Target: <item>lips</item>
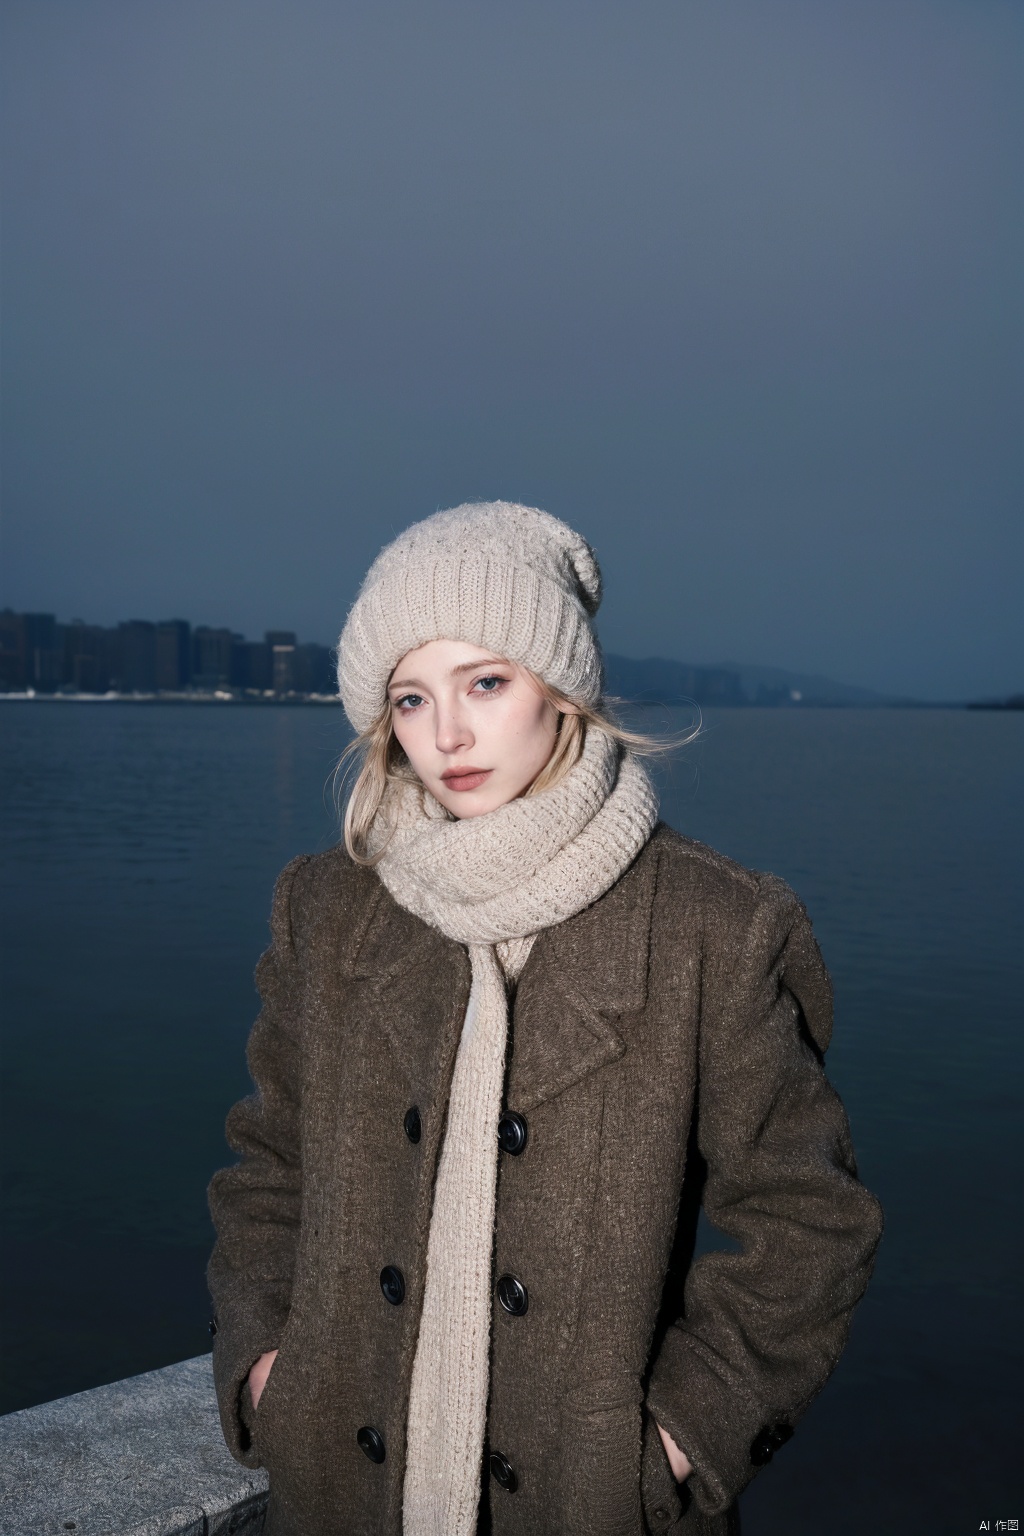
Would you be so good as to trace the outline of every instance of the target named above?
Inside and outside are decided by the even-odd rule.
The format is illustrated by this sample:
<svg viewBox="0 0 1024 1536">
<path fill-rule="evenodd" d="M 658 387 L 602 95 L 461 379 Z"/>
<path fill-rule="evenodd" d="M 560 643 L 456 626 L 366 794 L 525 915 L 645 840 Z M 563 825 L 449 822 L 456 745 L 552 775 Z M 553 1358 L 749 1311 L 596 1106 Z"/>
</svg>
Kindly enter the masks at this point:
<svg viewBox="0 0 1024 1536">
<path fill-rule="evenodd" d="M 470 791 L 480 787 L 489 777 L 493 770 L 450 770 L 441 776 L 446 787 L 457 792 Z"/>
</svg>

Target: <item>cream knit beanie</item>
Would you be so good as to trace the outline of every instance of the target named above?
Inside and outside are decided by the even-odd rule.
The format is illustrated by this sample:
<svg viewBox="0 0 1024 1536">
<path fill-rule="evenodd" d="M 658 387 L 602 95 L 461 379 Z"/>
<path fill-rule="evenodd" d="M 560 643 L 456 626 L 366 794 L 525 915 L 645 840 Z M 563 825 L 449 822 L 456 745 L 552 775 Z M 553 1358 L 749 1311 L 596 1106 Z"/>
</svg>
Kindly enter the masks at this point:
<svg viewBox="0 0 1024 1536">
<path fill-rule="evenodd" d="M 397 662 L 411 650 L 434 639 L 463 639 L 523 665 L 578 703 L 597 703 L 602 687 L 601 655 L 591 622 L 601 598 L 601 576 L 593 550 L 569 526 L 542 510 L 502 501 L 463 504 L 412 525 L 382 550 L 371 566 L 349 614 L 339 642 L 337 675 L 340 695 L 350 721 L 360 733 L 374 724 L 385 702 L 387 682 Z"/>
</svg>

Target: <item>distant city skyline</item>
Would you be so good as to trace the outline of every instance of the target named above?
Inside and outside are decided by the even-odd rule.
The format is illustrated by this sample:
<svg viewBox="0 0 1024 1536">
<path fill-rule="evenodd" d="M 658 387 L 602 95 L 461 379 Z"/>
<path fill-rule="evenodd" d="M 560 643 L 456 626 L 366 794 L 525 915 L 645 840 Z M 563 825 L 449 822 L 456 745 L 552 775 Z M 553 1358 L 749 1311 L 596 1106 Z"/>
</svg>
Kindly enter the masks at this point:
<svg viewBox="0 0 1024 1536">
<path fill-rule="evenodd" d="M 63 623 L 52 613 L 19 613 L 9 609 L 0 610 L 0 690 L 17 690 L 143 693 L 228 689 L 257 693 L 335 693 L 333 651 L 314 642 L 300 642 L 294 630 L 267 630 L 259 641 L 224 626 L 192 625 L 187 619 L 123 620 L 111 626 L 89 624 L 77 618 Z"/>
<path fill-rule="evenodd" d="M 130 619 L 108 626 L 90 624 L 77 617 L 63 622 L 50 612 L 18 612 L 6 607 L 0 611 L 0 695 L 25 691 L 49 693 L 163 694 L 227 690 L 238 695 L 334 697 L 336 693 L 335 649 L 300 639 L 295 630 L 265 630 L 261 641 L 225 626 L 197 625 L 180 618 L 158 620 Z M 751 664 L 700 665 L 680 658 L 655 657 L 637 658 L 605 651 L 605 685 L 612 700 L 652 703 L 771 707 L 917 705 L 927 701 L 888 696 L 822 676 Z M 980 697 L 976 704 L 1022 708 L 1024 691 Z M 940 702 L 951 705 L 973 702 L 951 696 Z"/>
</svg>

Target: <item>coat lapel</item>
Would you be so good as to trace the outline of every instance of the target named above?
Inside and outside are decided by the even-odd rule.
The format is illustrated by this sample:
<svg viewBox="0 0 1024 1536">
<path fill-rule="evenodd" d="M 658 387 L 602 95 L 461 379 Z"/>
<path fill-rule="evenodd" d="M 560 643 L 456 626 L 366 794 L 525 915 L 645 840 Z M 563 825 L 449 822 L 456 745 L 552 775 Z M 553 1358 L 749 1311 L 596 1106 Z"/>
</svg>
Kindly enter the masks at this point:
<svg viewBox="0 0 1024 1536">
<path fill-rule="evenodd" d="M 620 880 L 592 906 L 538 936 L 516 989 L 508 1096 L 509 1106 L 527 1111 L 560 1094 L 583 1078 L 625 1055 L 627 1046 L 616 1024 L 621 1016 L 643 1009 L 646 999 L 650 931 L 657 858 L 650 841 Z M 374 984 L 382 1004 L 373 1011 L 411 1085 L 430 1081 L 449 1053 L 440 1036 L 458 1035 L 469 996 L 471 973 L 467 950 L 398 905 L 378 879 L 354 945 L 353 976 Z"/>
<path fill-rule="evenodd" d="M 378 877 L 354 948 L 353 978 L 371 988 L 374 1000 L 367 999 L 366 1012 L 388 1041 L 394 1061 L 414 1094 L 447 1091 L 437 1079 L 457 1040 L 468 1001 L 471 975 L 467 950 L 397 904 Z"/>
<path fill-rule="evenodd" d="M 513 1046 L 508 1095 L 509 1106 L 527 1111 L 558 1095 L 591 1073 L 624 1056 L 627 1047 L 617 1026 L 618 1019 L 645 1006 L 651 918 L 656 875 L 656 856 L 649 842 L 625 875 L 591 907 L 538 936 L 519 983 L 514 1011 Z"/>
<path fill-rule="evenodd" d="M 352 971 L 356 978 L 392 978 L 425 965 L 443 965 L 452 952 L 465 955 L 464 949 L 397 903 L 379 878 L 375 876 L 360 928 L 353 943 Z"/>
</svg>

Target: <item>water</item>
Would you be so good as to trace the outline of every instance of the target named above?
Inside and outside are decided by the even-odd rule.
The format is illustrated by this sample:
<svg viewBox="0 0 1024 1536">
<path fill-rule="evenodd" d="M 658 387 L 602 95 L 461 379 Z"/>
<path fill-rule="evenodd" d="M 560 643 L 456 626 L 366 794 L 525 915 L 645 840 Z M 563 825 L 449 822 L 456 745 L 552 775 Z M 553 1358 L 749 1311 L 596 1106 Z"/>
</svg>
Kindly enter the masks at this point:
<svg viewBox="0 0 1024 1536">
<path fill-rule="evenodd" d="M 747 864 L 783 875 L 806 900 L 837 987 L 837 1028 L 828 1068 L 849 1109 L 863 1178 L 883 1201 L 888 1223 L 876 1272 L 840 1367 L 791 1442 L 742 1499 L 745 1536 L 874 1536 L 977 1531 L 981 1521 L 1024 1517 L 1015 1467 L 1020 1440 L 1019 1167 L 1023 717 L 996 713 L 736 710 L 710 714 L 703 740 L 661 774 L 665 819 Z M 6 848 L 0 910 L 3 952 L 4 1383 L 0 1409 L 14 1409 L 208 1350 L 204 1268 L 212 1239 L 204 1199 L 209 1174 L 229 1159 L 222 1135 L 226 1108 L 249 1087 L 242 1048 L 257 1005 L 251 972 L 265 941 L 272 880 L 287 858 L 335 840 L 328 776 L 345 738 L 340 711 L 325 709 L 46 704 L 0 704 L 0 816 Z M 683 724 L 668 710 L 644 724 Z"/>
</svg>

